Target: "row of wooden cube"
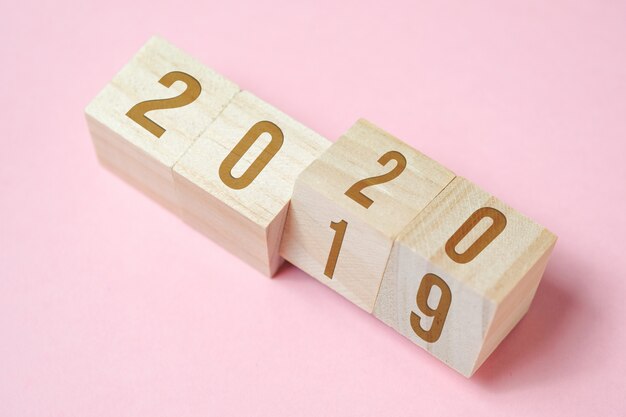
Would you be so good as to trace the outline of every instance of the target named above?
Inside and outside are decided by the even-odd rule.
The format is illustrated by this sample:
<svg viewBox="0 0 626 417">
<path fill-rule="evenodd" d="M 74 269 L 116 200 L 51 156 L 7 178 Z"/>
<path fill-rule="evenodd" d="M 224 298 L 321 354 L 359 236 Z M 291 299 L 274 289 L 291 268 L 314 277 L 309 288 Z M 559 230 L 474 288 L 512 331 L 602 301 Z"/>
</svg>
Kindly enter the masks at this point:
<svg viewBox="0 0 626 417">
<path fill-rule="evenodd" d="M 85 113 L 100 162 L 181 216 L 184 220 L 265 274 L 271 276 L 286 259 L 374 315 L 461 373 L 471 376 L 528 309 L 556 239 L 550 232 L 511 209 L 476 186 L 365 120 L 358 121 L 334 144 L 198 62 L 160 38 L 152 38 L 88 106 Z"/>
</svg>

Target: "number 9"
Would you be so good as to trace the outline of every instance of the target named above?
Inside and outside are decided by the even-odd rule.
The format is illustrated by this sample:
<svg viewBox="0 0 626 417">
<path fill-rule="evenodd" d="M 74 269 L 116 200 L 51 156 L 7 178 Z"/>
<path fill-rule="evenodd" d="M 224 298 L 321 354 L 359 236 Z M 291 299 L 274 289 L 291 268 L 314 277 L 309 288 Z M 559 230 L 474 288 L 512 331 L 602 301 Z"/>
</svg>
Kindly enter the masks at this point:
<svg viewBox="0 0 626 417">
<path fill-rule="evenodd" d="M 417 306 L 422 313 L 428 317 L 433 317 L 433 321 L 429 330 L 424 330 L 420 324 L 421 318 L 415 312 L 411 311 L 410 320 L 410 324 L 414 331 L 420 338 L 429 343 L 433 343 L 437 341 L 441 335 L 442 331 L 451 303 L 451 293 L 450 289 L 443 279 L 436 275 L 428 272 L 422 279 L 417 293 L 416 300 Z M 437 286 L 441 290 L 441 295 L 437 306 L 433 309 L 428 304 L 428 299 L 433 286 Z"/>
</svg>

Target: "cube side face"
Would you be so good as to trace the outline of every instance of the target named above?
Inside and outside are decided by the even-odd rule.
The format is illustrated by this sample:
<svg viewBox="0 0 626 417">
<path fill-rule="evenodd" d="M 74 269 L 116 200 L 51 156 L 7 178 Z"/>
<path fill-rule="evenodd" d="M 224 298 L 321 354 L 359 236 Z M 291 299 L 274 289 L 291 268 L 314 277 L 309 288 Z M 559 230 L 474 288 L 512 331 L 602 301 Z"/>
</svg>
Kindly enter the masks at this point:
<svg viewBox="0 0 626 417">
<path fill-rule="evenodd" d="M 269 254 L 265 227 L 246 218 L 213 195 L 208 193 L 178 173 L 174 171 L 174 180 L 182 218 L 186 223 L 263 274 L 269 276 L 273 273 L 271 259 Z M 280 265 L 274 265 L 275 269 Z"/>
<path fill-rule="evenodd" d="M 174 167 L 175 179 L 179 194 L 182 213 L 184 219 L 267 275 L 272 275 L 282 263 L 278 250 L 289 203 L 297 176 L 316 158 L 330 146 L 329 141 L 248 92 L 240 92 L 211 125 L 196 141 Z M 229 223 L 233 223 L 228 233 L 222 229 Z M 247 176 L 251 180 L 241 184 Z"/>
<path fill-rule="evenodd" d="M 96 154 L 101 164 L 106 168 L 172 212 L 178 215 L 178 199 L 175 189 L 170 168 L 151 158 L 137 148 L 127 146 L 126 140 L 89 116 L 86 116 L 87 122 Z"/>
<path fill-rule="evenodd" d="M 550 232 L 513 210 L 465 179 L 457 177 L 429 206 L 418 215 L 398 238 L 395 258 L 386 270 L 375 310 L 375 315 L 464 375 L 470 376 L 523 315 L 533 297 L 555 239 Z M 448 312 L 440 324 L 440 336 L 434 341 L 421 340 L 416 335 L 431 333 L 426 322 L 423 333 L 415 329 L 415 318 L 411 324 L 411 315 L 428 318 L 437 310 L 442 308 Z M 447 306 L 441 306 L 441 296 L 419 303 L 419 292 L 431 288 L 421 285 L 428 273 L 438 276 L 437 286 L 448 289 L 449 295 Z"/>
<path fill-rule="evenodd" d="M 280 250 L 282 257 L 368 312 L 372 311 L 382 276 L 393 241 L 376 229 L 371 227 L 352 212 L 348 211 L 306 184 L 298 182 L 290 205 Z M 333 273 L 328 272 L 329 259 L 337 234 L 332 225 L 344 221 L 346 226 L 337 255 Z"/>
<path fill-rule="evenodd" d="M 367 311 L 372 312 L 382 277 L 395 237 L 454 177 L 453 173 L 368 122 L 362 120 L 358 122 L 300 175 L 296 183 L 281 247 L 282 256 Z"/>
<path fill-rule="evenodd" d="M 555 242 L 517 284 L 499 303 L 490 325 L 485 335 L 483 346 L 474 366 L 473 373 L 477 370 L 524 316 L 528 311 L 539 285 L 545 270 L 555 243 Z"/>
<path fill-rule="evenodd" d="M 267 253 L 269 265 L 269 270 L 267 275 L 271 277 L 276 273 L 285 260 L 280 254 L 280 247 L 288 212 L 289 205 L 285 205 L 282 211 L 278 213 L 274 220 L 266 229 L 265 238 L 265 242 L 267 249 Z"/>
<path fill-rule="evenodd" d="M 154 181 L 149 175 L 136 175 L 132 166 L 114 162 L 126 153 L 131 155 L 132 160 L 139 160 L 143 166 L 161 165 L 169 175 L 171 184 L 171 168 L 193 142 L 208 126 L 239 90 L 237 86 L 160 38 L 152 38 L 92 101 L 85 110 L 88 120 L 92 120 L 107 128 L 109 132 L 94 139 L 97 143 L 96 152 L 102 150 L 105 142 L 111 142 L 115 153 L 104 152 L 98 155 L 100 160 L 109 166 L 116 165 L 116 171 L 133 182 L 158 193 L 151 185 Z M 175 97 L 179 100 L 163 102 L 146 106 L 148 101 L 169 99 Z M 130 117 L 126 113 L 135 108 L 142 110 Z M 160 133 L 146 127 L 156 123 L 155 129 L 163 129 Z M 165 194 L 169 194 L 172 188 L 164 189 Z M 163 199 L 172 200 L 169 195 Z"/>
<path fill-rule="evenodd" d="M 419 346 L 458 372 L 467 377 L 471 376 L 476 360 L 482 347 L 485 331 L 493 316 L 496 306 L 490 300 L 480 296 L 462 281 L 452 278 L 404 243 L 396 241 L 383 278 L 373 314 L 382 321 Z M 429 287 L 426 283 L 428 274 L 433 274 L 443 279 L 451 297 L 451 302 L 447 305 L 442 289 L 435 285 Z M 418 300 L 420 292 L 425 294 L 426 306 Z M 437 323 L 442 312 L 445 316 L 439 329 Z"/>
</svg>

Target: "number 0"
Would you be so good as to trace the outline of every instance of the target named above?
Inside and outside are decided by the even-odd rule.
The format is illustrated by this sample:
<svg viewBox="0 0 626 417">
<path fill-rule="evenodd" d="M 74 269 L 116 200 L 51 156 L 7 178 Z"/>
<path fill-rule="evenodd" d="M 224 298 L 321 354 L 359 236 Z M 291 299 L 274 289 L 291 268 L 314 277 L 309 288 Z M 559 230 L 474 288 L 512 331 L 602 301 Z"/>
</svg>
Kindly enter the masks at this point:
<svg viewBox="0 0 626 417">
<path fill-rule="evenodd" d="M 458 263 L 463 264 L 470 262 L 480 253 L 505 229 L 507 222 L 505 215 L 501 212 L 494 208 L 488 207 L 484 207 L 475 211 L 459 228 L 450 238 L 445 245 L 445 250 L 448 256 L 454 261 Z M 481 220 L 486 217 L 492 218 L 493 222 L 491 226 L 463 253 L 459 253 L 455 250 L 458 245 Z"/>
<path fill-rule="evenodd" d="M 219 168 L 219 175 L 222 181 L 230 188 L 238 190 L 247 187 L 254 180 L 281 148 L 284 141 L 284 137 L 283 133 L 279 127 L 273 123 L 268 121 L 260 121 L 251 127 L 239 142 L 226 157 Z M 272 136 L 270 142 L 263 151 L 252 163 L 248 168 L 241 176 L 237 178 L 232 175 L 232 170 L 235 166 L 263 133 L 268 133 Z"/>
</svg>

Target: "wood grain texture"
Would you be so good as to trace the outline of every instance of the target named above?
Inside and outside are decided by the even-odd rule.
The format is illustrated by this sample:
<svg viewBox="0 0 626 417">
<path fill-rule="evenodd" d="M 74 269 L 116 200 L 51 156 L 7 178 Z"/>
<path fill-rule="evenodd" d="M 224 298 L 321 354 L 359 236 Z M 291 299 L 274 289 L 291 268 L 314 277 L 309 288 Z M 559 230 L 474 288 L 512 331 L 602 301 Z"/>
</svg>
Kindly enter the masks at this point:
<svg viewBox="0 0 626 417">
<path fill-rule="evenodd" d="M 455 177 L 453 173 L 396 138 L 364 120 L 360 120 L 298 177 L 288 215 L 281 247 L 281 255 L 290 262 L 341 294 L 368 312 L 372 311 L 382 277 L 395 236 Z M 366 178 L 390 172 L 397 163 L 392 161 L 384 165 L 378 162 L 380 157 L 391 151 L 400 152 L 406 160 L 406 167 L 398 176 L 386 182 L 364 188 L 361 192 L 374 202 L 367 208 L 345 194 L 354 184 Z M 345 220 L 347 225 L 332 279 L 324 274 L 335 232 L 329 224 Z"/>
<path fill-rule="evenodd" d="M 239 90 L 238 86 L 195 60 L 163 39 L 155 37 L 149 40 L 131 60 L 93 100 L 85 109 L 87 122 L 98 157 L 102 164 L 171 210 L 177 211 L 177 203 L 172 174 L 172 167 L 194 141 L 209 125 Z M 192 102 L 181 107 L 149 111 L 145 115 L 166 130 L 159 138 L 125 114 L 132 108 L 142 101 L 179 96 L 188 86 L 179 80 L 168 87 L 158 82 L 164 75 L 174 71 L 179 71 L 188 74 L 200 83 L 201 89 L 199 96 Z"/>
<path fill-rule="evenodd" d="M 86 108 L 85 113 L 97 154 L 101 163 L 169 209 L 181 215 L 185 221 L 269 277 L 281 266 L 284 258 L 377 317 L 467 377 L 472 375 L 528 310 L 556 240 L 553 234 L 391 135 L 362 119 L 334 144 L 218 74 L 160 38 L 152 38 Z M 151 129 L 129 116 L 129 111 L 144 101 L 183 96 L 193 83 L 198 83 L 197 93 L 186 105 L 147 111 Z M 496 232 L 498 221 L 467 223 L 468 218 L 487 207 L 507 219 Z M 419 299 L 420 286 L 434 277 L 443 281 L 447 292 L 435 290 Z M 428 340 L 419 335 L 411 318 L 419 317 L 420 329 L 441 325 L 442 331 Z M 434 320 L 431 316 L 444 299 L 451 302 L 444 315 Z M 164 82 L 164 75 L 174 73 L 192 77 L 186 81 Z M 458 238 L 450 245 L 451 235 Z"/>
<path fill-rule="evenodd" d="M 421 212 L 399 236 L 394 245 L 374 309 L 375 316 L 465 376 L 471 376 L 526 312 L 532 300 L 556 240 L 552 233 L 509 207 L 467 180 L 458 176 L 438 197 Z M 483 207 L 493 207 L 506 216 L 506 226 L 487 246 L 468 262 L 460 263 L 451 259 L 445 248 L 450 238 L 474 212 Z M 428 273 L 434 274 L 444 280 L 451 292 L 451 302 L 439 339 L 430 344 L 418 336 L 411 324 L 411 312 L 420 317 L 421 326 L 428 330 L 434 320 L 418 308 L 416 300 L 418 289 L 423 278 Z M 456 247 L 458 253 L 464 253 L 495 222 L 483 218 Z M 428 307 L 436 309 L 443 291 L 433 290 L 428 299 Z"/>
<path fill-rule="evenodd" d="M 183 218 L 191 225 L 266 275 L 272 276 L 283 261 L 278 252 L 287 210 L 297 176 L 330 146 L 329 141 L 245 90 L 238 94 L 210 127 L 193 145 L 174 167 L 175 182 L 179 195 Z M 284 138 L 279 150 L 270 159 L 261 154 L 270 142 L 270 133 L 263 133 L 247 151 L 235 152 L 240 159 L 232 168 L 232 176 L 239 178 L 252 166 L 257 158 L 267 163 L 246 187 L 239 189 L 230 188 L 220 177 L 220 168 L 227 157 L 256 123 L 269 121 L 279 128 Z"/>
</svg>

